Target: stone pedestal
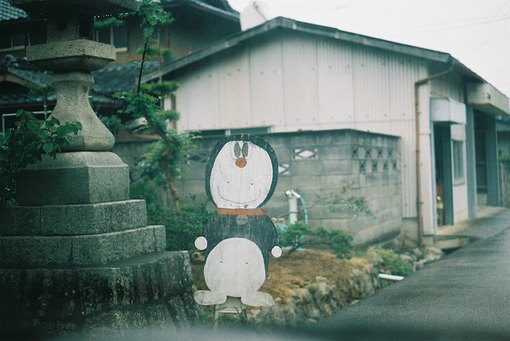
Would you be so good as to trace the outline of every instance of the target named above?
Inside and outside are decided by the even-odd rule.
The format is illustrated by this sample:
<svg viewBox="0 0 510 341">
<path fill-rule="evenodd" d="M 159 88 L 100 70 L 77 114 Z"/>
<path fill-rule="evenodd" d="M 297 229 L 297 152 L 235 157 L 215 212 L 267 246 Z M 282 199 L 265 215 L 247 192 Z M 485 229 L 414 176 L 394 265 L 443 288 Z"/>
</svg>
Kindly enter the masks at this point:
<svg viewBox="0 0 510 341">
<path fill-rule="evenodd" d="M 111 333 L 129 333 L 133 331 L 147 330 L 148 335 L 156 330 L 171 330 L 181 327 L 189 327 L 198 316 L 192 290 L 191 268 L 187 252 L 165 252 L 145 255 L 107 264 L 83 267 L 55 267 L 1 268 L 0 273 L 0 312 L 1 330 L 0 339 L 38 339 L 44 336 L 54 335 L 69 336 L 96 333 L 100 336 Z"/>
<path fill-rule="evenodd" d="M 161 226 L 148 226 L 145 201 L 129 199 L 129 177 L 128 168 L 117 155 L 108 151 L 114 146 L 114 137 L 95 115 L 88 101 L 88 91 L 93 82 L 90 72 L 104 66 L 115 58 L 115 47 L 91 41 L 93 16 L 109 13 L 132 11 L 139 5 L 135 0 L 10 0 L 12 4 L 48 19 L 48 44 L 27 47 L 27 58 L 44 69 L 53 71 L 53 81 L 59 98 L 52 114 L 63 123 L 79 121 L 83 127 L 72 145 L 54 159 L 49 157 L 17 173 L 17 207 L 0 208 L 0 339 L 19 337 L 27 338 L 95 332 L 100 333 L 136 329 L 170 329 L 192 323 L 198 316 L 198 308 L 193 299 L 194 288 L 188 252 L 165 252 L 166 244 L 165 228 Z"/>
</svg>

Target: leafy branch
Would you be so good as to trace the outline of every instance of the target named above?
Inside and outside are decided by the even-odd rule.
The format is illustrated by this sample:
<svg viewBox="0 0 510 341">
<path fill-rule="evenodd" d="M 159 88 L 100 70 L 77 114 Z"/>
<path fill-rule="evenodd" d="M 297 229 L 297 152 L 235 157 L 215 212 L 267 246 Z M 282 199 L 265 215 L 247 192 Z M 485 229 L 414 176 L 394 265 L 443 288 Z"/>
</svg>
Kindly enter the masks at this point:
<svg viewBox="0 0 510 341">
<path fill-rule="evenodd" d="M 342 205 L 347 207 L 350 213 L 357 216 L 363 213 L 369 215 L 373 215 L 373 213 L 369 207 L 366 201 L 365 197 L 359 197 L 353 196 L 345 197 L 345 195 L 352 185 L 344 184 L 340 190 L 340 194 L 334 193 L 330 193 L 327 195 L 319 197 L 312 204 L 302 208 L 295 212 L 287 212 L 276 217 L 275 219 L 276 221 L 289 215 L 303 212 L 305 209 L 310 210 L 315 207 L 320 206 L 327 206 L 330 211 L 334 211 L 336 206 Z"/>
<path fill-rule="evenodd" d="M 149 151 L 138 164 L 144 169 L 153 174 L 155 169 L 159 170 L 165 179 L 166 189 L 172 201 L 172 207 L 175 212 L 180 211 L 178 192 L 174 181 L 182 171 L 183 165 L 179 163 L 192 145 L 193 133 L 178 133 L 171 125 L 179 119 L 179 113 L 174 110 L 162 110 L 164 98 L 178 89 L 178 83 L 170 81 L 162 81 L 161 68 L 161 59 L 170 53 L 169 50 L 154 45 L 153 34 L 156 27 L 170 24 L 173 20 L 169 13 L 165 12 L 158 3 L 150 0 L 143 0 L 140 7 L 140 11 L 129 14 L 140 16 L 142 20 L 142 24 L 145 42 L 140 50 L 142 56 L 136 92 L 130 91 L 116 93 L 115 97 L 125 102 L 126 106 L 120 111 L 136 118 L 143 117 L 146 122 L 145 132 L 158 135 L 161 139 L 148 147 Z M 154 58 L 158 60 L 160 73 L 159 82 L 145 84 L 141 83 L 145 62 L 149 58 Z"/>
<path fill-rule="evenodd" d="M 18 170 L 42 160 L 42 155 L 47 154 L 55 159 L 57 153 L 64 147 L 71 145 L 73 141 L 72 135 L 76 135 L 82 128 L 81 122 L 67 122 L 61 125 L 58 119 L 51 117 L 46 120 L 40 120 L 35 117 L 34 114 L 24 110 L 19 110 L 16 114 L 17 120 L 15 123 L 15 128 L 10 128 L 4 133 L 0 133 L 0 201 L 4 206 L 8 203 L 13 204 L 16 191 L 16 184 L 15 175 Z"/>
</svg>

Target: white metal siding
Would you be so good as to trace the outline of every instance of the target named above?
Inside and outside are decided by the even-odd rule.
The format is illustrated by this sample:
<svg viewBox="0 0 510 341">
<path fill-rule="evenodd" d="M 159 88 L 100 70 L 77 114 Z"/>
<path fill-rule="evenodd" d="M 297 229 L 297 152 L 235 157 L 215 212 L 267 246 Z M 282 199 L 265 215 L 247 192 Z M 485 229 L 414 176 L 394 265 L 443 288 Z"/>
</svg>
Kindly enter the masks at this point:
<svg viewBox="0 0 510 341">
<path fill-rule="evenodd" d="M 352 125 L 354 113 L 354 90 L 352 82 L 353 78 L 352 48 L 345 44 L 339 44 L 338 42 L 324 39 L 319 39 L 317 44 L 318 95 L 318 103 L 319 113 L 318 122 L 321 129 L 328 129 L 329 124 L 345 124 Z"/>
<path fill-rule="evenodd" d="M 180 130 L 194 130 L 219 129 L 220 125 L 220 116 L 218 100 L 219 99 L 218 70 L 213 65 L 202 68 L 201 72 L 196 71 L 188 73 L 186 76 L 177 80 L 180 86 L 176 93 L 177 101 L 177 109 L 181 115 L 178 125 Z"/>
<path fill-rule="evenodd" d="M 317 51 L 315 39 L 306 38 L 295 35 L 290 35 L 282 40 L 283 70 L 283 89 L 284 99 L 285 126 L 294 130 L 317 124 L 318 120 L 318 87 L 317 64 Z"/>
<path fill-rule="evenodd" d="M 228 129 L 233 128 L 246 127 L 250 126 L 250 104 L 249 55 L 247 49 L 240 52 L 236 52 L 221 62 L 218 68 L 218 86 L 220 118 L 220 126 L 224 127 Z"/>
<path fill-rule="evenodd" d="M 254 126 L 268 126 L 283 125 L 284 121 L 283 80 L 283 75 L 282 68 L 283 62 L 281 42 L 281 38 L 267 41 L 264 46 L 255 45 L 250 48 L 250 70 L 249 77 L 250 83 L 251 121 Z"/>
</svg>

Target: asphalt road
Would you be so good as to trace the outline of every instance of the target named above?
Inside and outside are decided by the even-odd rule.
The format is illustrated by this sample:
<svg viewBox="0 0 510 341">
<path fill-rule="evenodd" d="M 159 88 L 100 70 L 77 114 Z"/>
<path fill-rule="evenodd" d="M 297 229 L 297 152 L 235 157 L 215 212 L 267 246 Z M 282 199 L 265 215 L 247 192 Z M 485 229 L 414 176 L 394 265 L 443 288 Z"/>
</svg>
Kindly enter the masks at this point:
<svg viewBox="0 0 510 341">
<path fill-rule="evenodd" d="M 413 340 L 417 339 L 430 340 L 510 340 L 510 229 L 507 228 L 487 239 L 477 241 L 450 254 L 399 282 L 378 292 L 372 296 L 325 319 L 312 328 L 317 336 L 342 340 Z M 510 226 L 510 220 L 500 222 Z"/>
</svg>

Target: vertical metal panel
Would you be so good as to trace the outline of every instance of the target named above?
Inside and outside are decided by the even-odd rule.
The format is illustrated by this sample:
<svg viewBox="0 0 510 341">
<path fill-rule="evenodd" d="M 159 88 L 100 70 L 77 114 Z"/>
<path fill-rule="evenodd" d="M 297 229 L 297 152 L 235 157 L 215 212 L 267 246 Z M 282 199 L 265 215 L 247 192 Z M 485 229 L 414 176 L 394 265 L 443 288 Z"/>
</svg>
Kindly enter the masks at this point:
<svg viewBox="0 0 510 341">
<path fill-rule="evenodd" d="M 390 87 L 388 74 L 387 59 L 387 54 L 371 49 L 364 47 L 359 47 L 355 49 L 354 62 L 354 91 L 355 97 L 354 110 L 354 120 L 359 123 L 369 121 L 375 126 L 377 122 L 388 120 L 390 108 L 389 99 L 389 91 Z"/>
<path fill-rule="evenodd" d="M 318 104 L 317 56 L 317 51 L 315 39 L 309 36 L 291 34 L 284 37 L 282 42 L 283 54 L 283 86 L 285 118 L 284 124 L 288 127 L 294 127 L 294 129 L 310 129 L 309 126 L 318 124 Z"/>
<path fill-rule="evenodd" d="M 254 126 L 278 126 L 283 125 L 284 121 L 283 84 L 283 63 L 282 54 L 281 37 L 265 41 L 263 46 L 257 44 L 250 47 L 250 93 L 251 115 L 251 121 Z"/>
<path fill-rule="evenodd" d="M 219 101 L 220 119 L 219 123 L 221 127 L 227 128 L 225 129 L 246 127 L 250 126 L 250 110 L 249 71 L 248 52 L 246 48 L 242 50 L 233 52 L 228 58 L 222 59 L 218 66 L 218 89 Z"/>
<path fill-rule="evenodd" d="M 328 126 L 333 123 L 350 124 L 353 122 L 353 114 L 354 110 L 353 105 L 354 98 L 352 56 L 352 49 L 348 44 L 342 43 L 328 39 L 318 39 L 317 43 L 318 83 L 318 95 L 319 123 L 321 129 L 328 129 Z"/>
<path fill-rule="evenodd" d="M 180 130 L 195 130 L 220 129 L 220 116 L 218 100 L 219 100 L 218 83 L 218 73 L 215 65 L 211 65 L 199 70 L 189 73 L 185 76 L 175 80 L 181 85 L 176 92 L 177 100 L 177 109 L 181 115 L 178 124 Z"/>
</svg>

